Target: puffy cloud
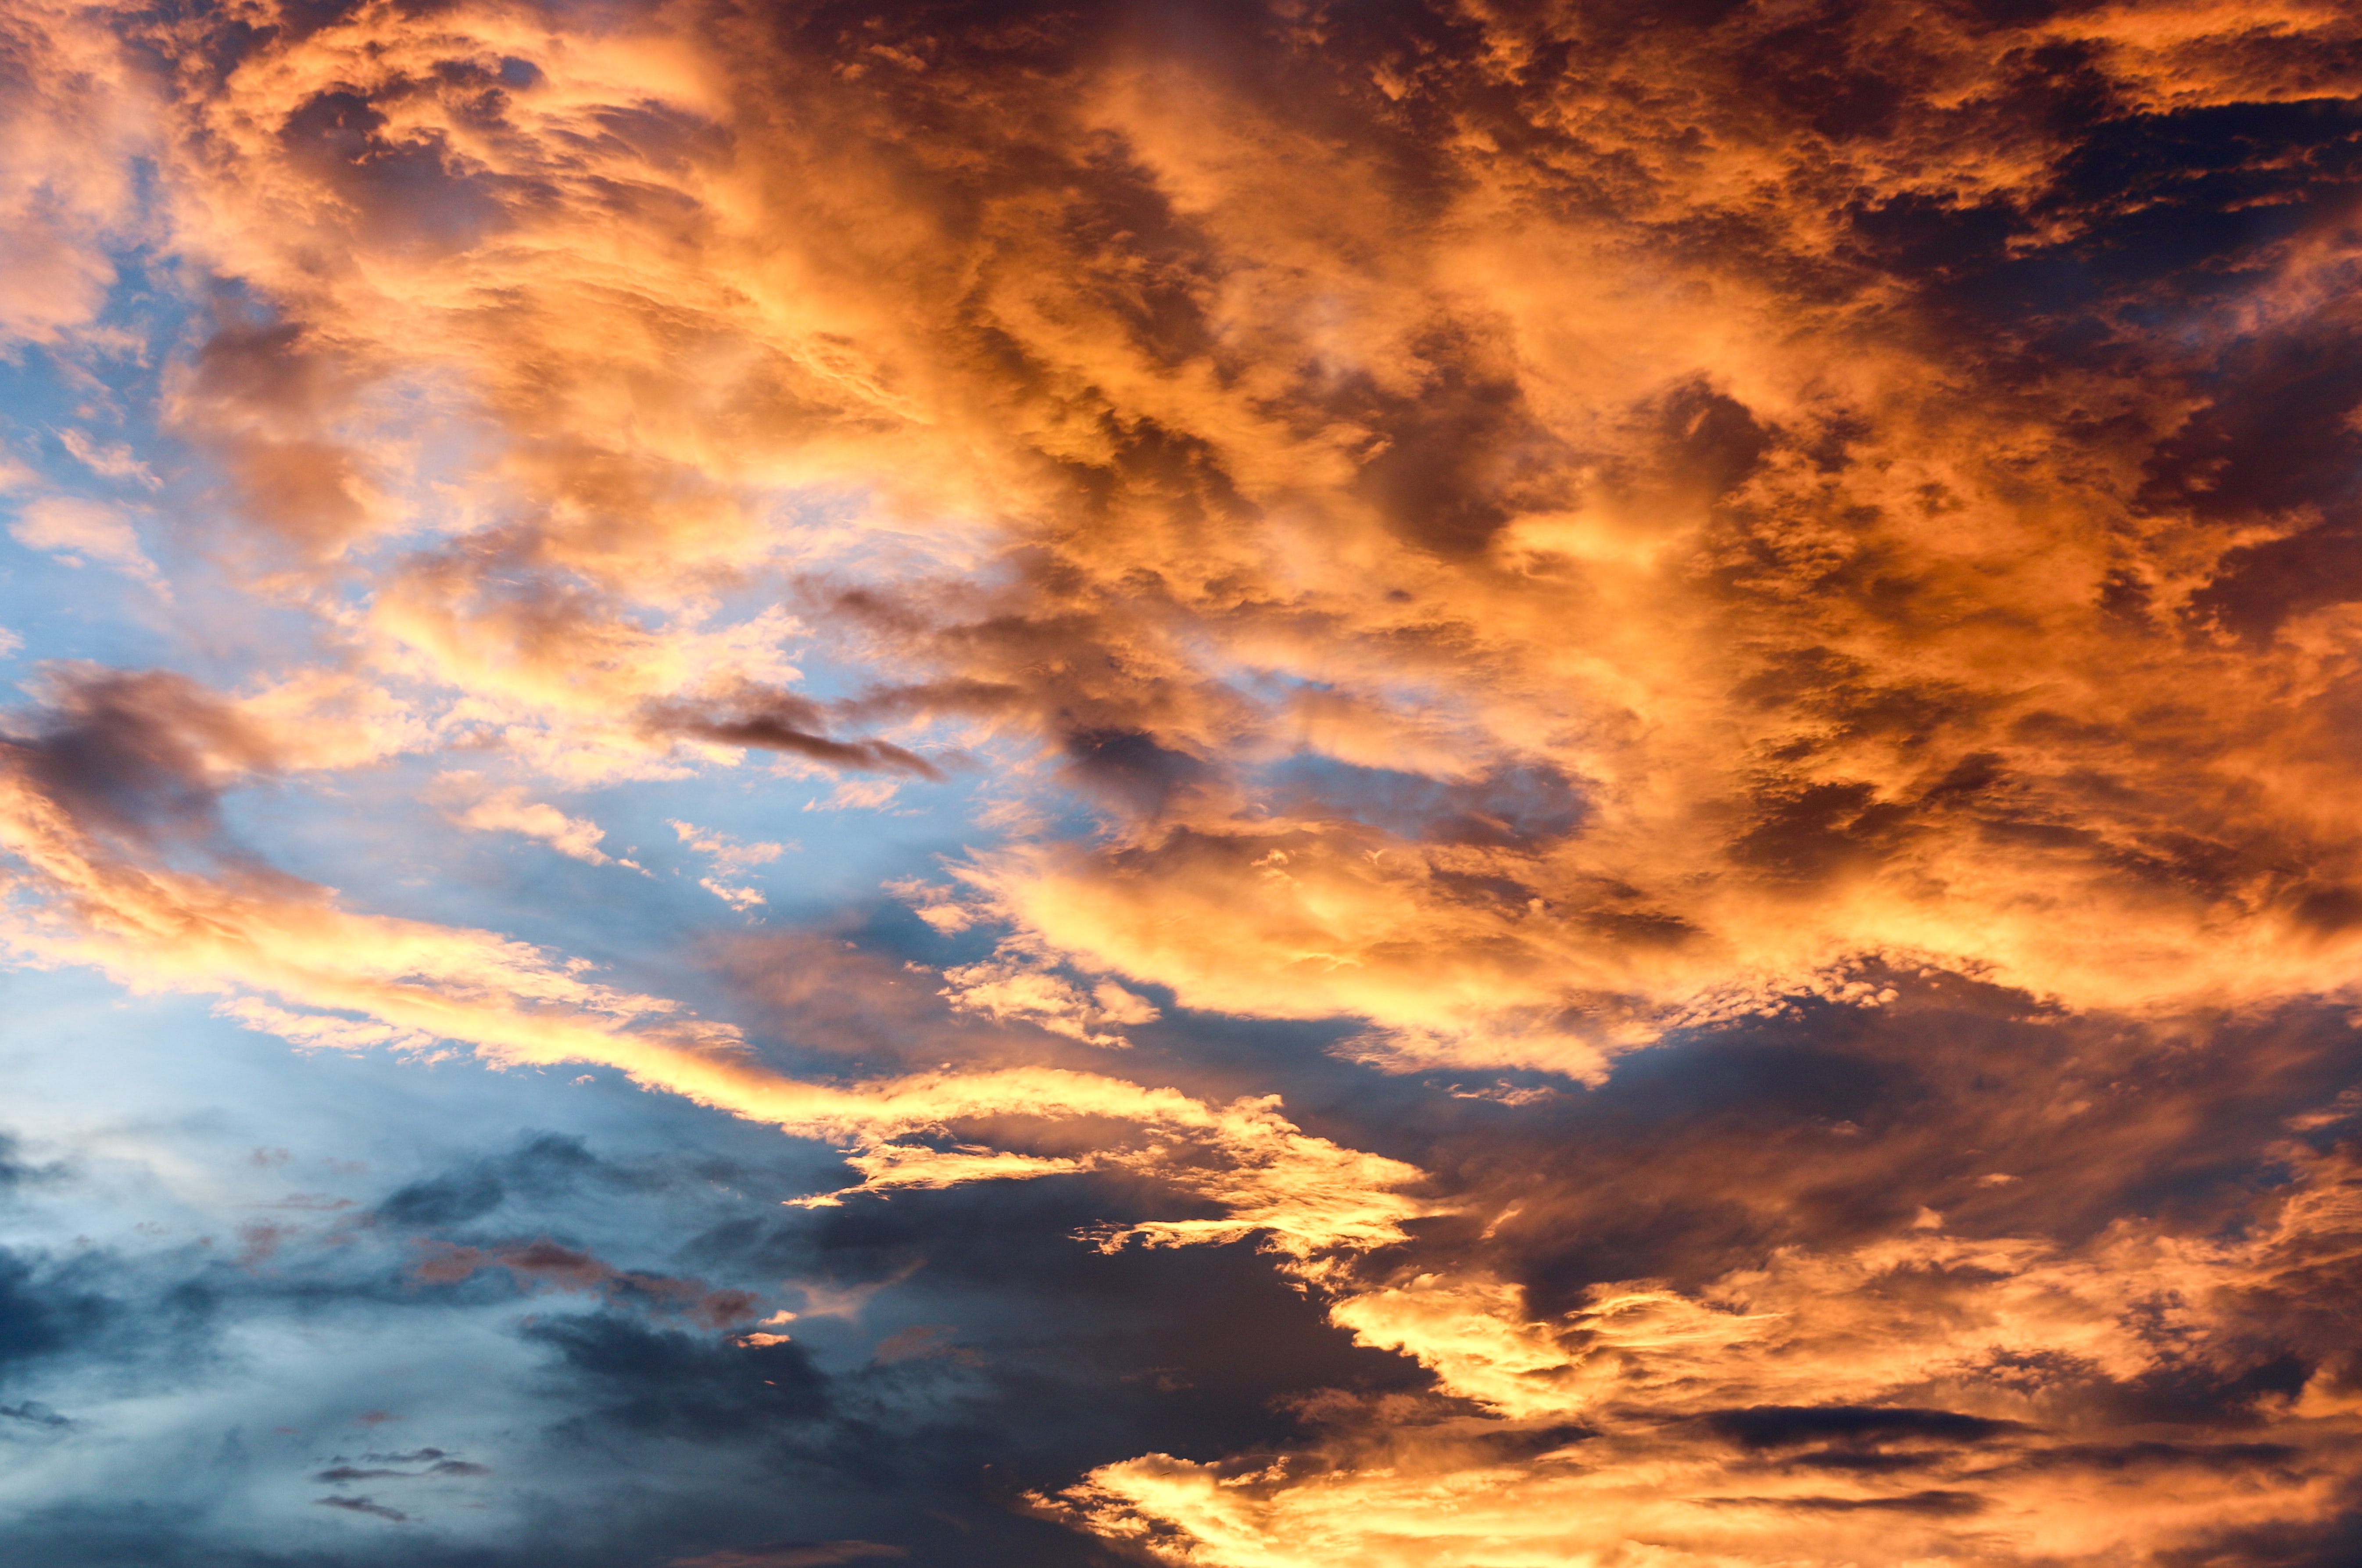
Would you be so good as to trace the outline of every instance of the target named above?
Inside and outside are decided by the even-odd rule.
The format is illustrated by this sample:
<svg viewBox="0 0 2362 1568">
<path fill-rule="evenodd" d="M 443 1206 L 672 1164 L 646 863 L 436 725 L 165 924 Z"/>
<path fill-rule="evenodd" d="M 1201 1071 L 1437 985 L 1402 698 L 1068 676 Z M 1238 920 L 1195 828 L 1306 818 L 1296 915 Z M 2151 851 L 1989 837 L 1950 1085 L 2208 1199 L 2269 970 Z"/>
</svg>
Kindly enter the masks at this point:
<svg viewBox="0 0 2362 1568">
<path fill-rule="evenodd" d="M 890 72 L 856 35 L 726 24 L 726 51 L 651 17 L 576 30 L 459 10 L 424 28 L 363 10 L 246 61 L 188 105 L 216 138 L 185 169 L 187 242 L 270 290 L 290 324 L 218 336 L 187 396 L 192 432 L 348 405 L 347 469 L 399 437 L 365 388 L 437 377 L 490 417 L 499 502 L 374 578 L 370 624 L 395 657 L 491 705 L 553 771 L 589 778 L 646 748 L 756 746 L 851 768 L 931 769 L 899 741 L 844 737 L 777 654 L 789 622 L 702 620 L 734 578 L 844 561 L 783 498 L 866 490 L 866 515 L 1000 518 L 1002 574 L 825 585 L 811 602 L 892 683 L 859 711 L 985 722 L 1036 738 L 1115 828 L 1109 845 L 978 861 L 1034 937 L 1211 1008 L 1368 1017 L 1389 1060 L 1549 1065 L 1584 1073 L 1672 1021 L 1797 987 L 1862 952 L 1922 955 L 2097 1007 L 2236 1005 L 2341 985 L 2340 834 L 2317 811 L 2345 657 L 2326 642 L 2243 634 L 2291 608 L 2273 551 L 2334 549 L 2298 475 L 2199 480 L 2230 379 L 2268 398 L 2297 337 L 2339 332 L 2325 187 L 2243 157 L 2218 173 L 2286 215 L 2241 271 L 2236 307 L 2139 265 L 2092 160 L 2123 159 L 2166 207 L 2203 199 L 2130 130 L 2070 119 L 2025 137 L 2024 103 L 2114 92 L 2127 114 L 2195 115 L 2257 90 L 2248 52 L 2327 48 L 2329 14 L 2199 21 L 2132 43 L 2114 14 L 1983 31 L 1874 9 L 1819 33 L 1743 19 L 1640 37 L 1608 14 L 1440 20 L 1418 69 L 1363 31 L 1324 48 L 1276 23 L 1278 94 L 1221 46 L 1164 51 L 1119 27 L 1098 52 L 1025 44 L 1073 93 L 1021 103 L 981 40 L 948 34 Z M 2183 347 L 2141 359 L 1981 334 L 2035 249 L 2078 279 L 2074 309 L 2179 313 Z M 978 171 L 1031 160 L 1061 176 L 989 191 Z M 1540 72 L 1582 38 L 1613 41 L 1591 72 Z M 922 101 L 957 130 L 922 147 L 899 127 Z M 1313 101 L 1366 127 L 1350 147 L 1309 128 Z M 805 118 L 767 116 L 745 95 L 790 82 Z M 434 222 L 410 213 L 395 173 L 444 193 Z M 2163 713 L 2147 697 L 2161 679 L 2213 700 Z M 1756 72 L 1813 86 L 1782 95 L 1726 90 Z M 583 139 L 598 115 L 624 115 L 633 137 Z M 2227 747 L 2212 739 L 2230 709 L 2258 715 Z M 273 376 L 348 381 L 326 398 Z M 1873 56 L 1915 85 L 1876 87 Z M 819 171 L 791 193 L 766 171 Z"/>
</svg>

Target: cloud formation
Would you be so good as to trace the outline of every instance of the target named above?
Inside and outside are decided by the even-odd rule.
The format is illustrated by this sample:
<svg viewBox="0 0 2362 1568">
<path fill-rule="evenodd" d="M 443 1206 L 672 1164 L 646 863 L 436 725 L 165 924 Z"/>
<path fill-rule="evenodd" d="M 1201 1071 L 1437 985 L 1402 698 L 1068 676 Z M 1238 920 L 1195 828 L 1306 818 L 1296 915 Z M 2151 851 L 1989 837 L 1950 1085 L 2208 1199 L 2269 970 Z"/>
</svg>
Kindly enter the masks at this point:
<svg viewBox="0 0 2362 1568">
<path fill-rule="evenodd" d="M 111 566 L 156 590 L 164 652 L 103 661 L 56 627 L 24 638 L 45 665 L 0 736 L 0 936 L 27 966 L 85 966 L 139 993 L 188 992 L 293 1044 L 523 1070 L 585 1066 L 833 1151 L 844 1172 L 763 1200 L 814 1228 L 1038 1190 L 1117 1195 L 1057 1233 L 1077 1253 L 1256 1254 L 1378 1376 L 1283 1388 L 1287 1430 L 1187 1434 L 1000 1485 L 999 1506 L 1175 1563 L 1990 1561 L 2327 1563 L 2356 1532 L 2353 978 L 2362 939 L 2362 834 L 2349 802 L 2356 693 L 2358 25 L 2332 4 L 994 7 L 369 4 L 36 10 L 6 26 L 0 335 L 58 378 L 42 433 L 10 430 L 9 536 L 35 556 Z M 534 1282 L 604 1306 L 521 1330 L 618 1430 L 718 1443 L 840 1408 L 790 1338 L 750 1330 L 752 1287 L 612 1264 L 532 1224 L 497 1237 L 420 1197 L 414 1283 Z M 957 1324 L 909 1322 L 863 1353 L 877 1377 L 1000 1376 Z M 671 1555 L 714 1568 L 892 1555 L 851 1524 Z M 607 847 L 672 833 L 714 909 Z M 532 871 L 479 869 L 469 834 L 536 840 Z M 316 1500 L 385 1526 L 414 1522 L 373 1494 Z M 827 811 L 784 877 L 784 812 Z"/>
<path fill-rule="evenodd" d="M 1612 17 L 1437 18 L 1409 58 L 1277 17 L 1183 49 L 1138 18 L 1088 36 L 930 34 L 932 56 L 821 20 L 615 18 L 607 31 L 508 14 L 355 12 L 195 83 L 183 243 L 270 293 L 280 325 L 224 326 L 188 366 L 176 417 L 315 573 L 369 537 L 416 538 L 371 572 L 365 644 L 482 704 L 562 774 L 696 747 L 933 772 L 900 743 L 842 734 L 854 715 L 988 727 L 1045 751 L 1109 830 L 979 860 L 1007 917 L 1054 945 L 1224 1010 L 1363 1017 L 1409 1058 L 1595 1067 L 1605 1051 L 1873 951 L 1923 954 L 2092 1006 L 2231 1005 L 2335 986 L 2340 829 L 2305 803 L 2341 759 L 2320 716 L 2341 657 L 2273 561 L 2334 545 L 2335 495 L 2228 458 L 2227 406 L 2315 392 L 2288 357 L 2334 334 L 2343 139 L 2269 94 L 2256 138 L 2318 145 L 2317 175 L 2231 149 L 2205 169 L 2164 163 L 2157 140 L 2257 91 L 2253 52 L 2334 44 L 2329 13 L 2131 47 L 2112 14 L 1998 29 L 1873 9 L 1838 25 L 1745 18 L 1623 39 Z M 460 512 L 381 501 L 289 513 L 237 473 L 259 425 L 306 423 L 269 458 L 288 494 L 347 493 L 423 435 L 382 400 L 431 383 L 488 422 Z M 731 583 L 790 572 L 800 612 L 883 682 L 835 705 L 794 691 L 778 613 L 714 620 Z M 2179 264 L 2137 259 L 2146 221 L 2208 199 L 2266 217 L 2218 234 L 2191 216 Z M 2182 323 L 2068 359 L 2051 336 L 2132 312 Z M 1904 28 L 1909 89 L 1846 74 Z M 1716 90 L 1757 66 L 1798 84 L 1784 96 Z M 1070 82 L 1050 109 L 1015 85 L 1044 72 Z M 2030 104 L 2056 100 L 2055 129 L 2017 136 Z M 2214 701 L 2160 713 L 2159 682 Z M 2102 170 L 2155 189 L 2136 214 Z M 2322 384 L 2323 441 L 2352 439 Z M 871 530 L 920 540 L 877 563 Z M 789 514 L 852 507 L 855 529 Z"/>
</svg>

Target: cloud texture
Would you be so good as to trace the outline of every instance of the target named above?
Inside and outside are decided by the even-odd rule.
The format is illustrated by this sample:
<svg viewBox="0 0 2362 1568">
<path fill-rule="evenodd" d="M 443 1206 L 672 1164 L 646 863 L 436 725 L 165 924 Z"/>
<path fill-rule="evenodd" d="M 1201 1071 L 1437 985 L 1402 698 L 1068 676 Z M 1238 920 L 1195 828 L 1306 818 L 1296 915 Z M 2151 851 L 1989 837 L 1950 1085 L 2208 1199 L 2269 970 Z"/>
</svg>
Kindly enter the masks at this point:
<svg viewBox="0 0 2362 1568">
<path fill-rule="evenodd" d="M 2362 1174 L 2358 1174 L 2362 651 L 2362 25 L 2336 4 L 910 6 L 253 4 L 13 7 L 0 21 L 0 336 L 39 391 L 3 429 L 14 573 L 63 572 L 140 657 L 28 629 L 24 701 L 0 732 L 0 936 L 27 968 L 93 967 L 135 994 L 184 993 L 308 1055 L 392 1052 L 435 1072 L 602 1070 L 819 1154 L 757 1209 L 613 1262 L 483 1164 L 381 1196 L 309 1263 L 359 1300 L 570 1301 L 513 1332 L 566 1386 L 586 1474 L 641 1444 L 718 1444 L 812 1494 L 894 1432 L 990 1484 L 914 1467 L 906 1496 L 982 1485 L 1002 1535 L 891 1539 L 902 1504 L 711 1540 L 652 1496 L 594 1562 L 773 1565 L 869 1559 L 1447 1565 L 1869 1562 L 2334 1564 L 2362 1541 Z M 391 1489 L 439 1474 L 357 1463 L 304 1523 L 353 1562 L 435 1562 L 462 1546 Z M 810 1359 L 795 1327 L 930 1279 L 1000 1328 L 911 1322 L 843 1366 Z M 138 1288 L 20 1265 L 26 1356 L 65 1358 L 100 1301 L 171 1297 L 152 1258 Z M 250 1526 L 159 1527 L 180 1552 L 311 1550 L 260 1503 Z M 1031 1287 L 966 1252 L 979 1227 L 1058 1257 Z M 1038 1421 L 1004 1447 L 902 1385 Z M 1149 1405 L 1085 1411 L 1119 1381 Z"/>
</svg>

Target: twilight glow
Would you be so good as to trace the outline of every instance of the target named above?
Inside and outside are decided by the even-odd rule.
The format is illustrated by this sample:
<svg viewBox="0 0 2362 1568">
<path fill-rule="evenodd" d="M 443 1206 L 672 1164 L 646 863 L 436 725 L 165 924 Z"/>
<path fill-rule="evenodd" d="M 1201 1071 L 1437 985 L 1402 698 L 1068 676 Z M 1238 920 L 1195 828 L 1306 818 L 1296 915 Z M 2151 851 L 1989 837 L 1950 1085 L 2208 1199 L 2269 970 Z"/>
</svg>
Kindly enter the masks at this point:
<svg viewBox="0 0 2362 1568">
<path fill-rule="evenodd" d="M 2342 0 L 1141 0 L 1080 6 L 674 0 L 0 0 L 0 1561 L 12 1568 L 1114 1568 L 2353 1567 L 2362 1542 L 2362 14 Z"/>
</svg>

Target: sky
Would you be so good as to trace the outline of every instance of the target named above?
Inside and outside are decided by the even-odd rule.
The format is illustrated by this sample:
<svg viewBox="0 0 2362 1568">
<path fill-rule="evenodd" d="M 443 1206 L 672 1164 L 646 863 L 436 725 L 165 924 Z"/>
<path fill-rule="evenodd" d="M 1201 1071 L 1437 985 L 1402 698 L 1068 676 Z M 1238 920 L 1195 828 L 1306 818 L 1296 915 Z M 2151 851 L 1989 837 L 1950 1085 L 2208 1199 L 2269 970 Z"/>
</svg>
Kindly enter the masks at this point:
<svg viewBox="0 0 2362 1568">
<path fill-rule="evenodd" d="M 2362 17 L 2338 0 L 1125 0 L 1083 6 L 695 0 L 0 0 L 0 1568 L 2347 1568 L 2362 1560 Z"/>
</svg>

